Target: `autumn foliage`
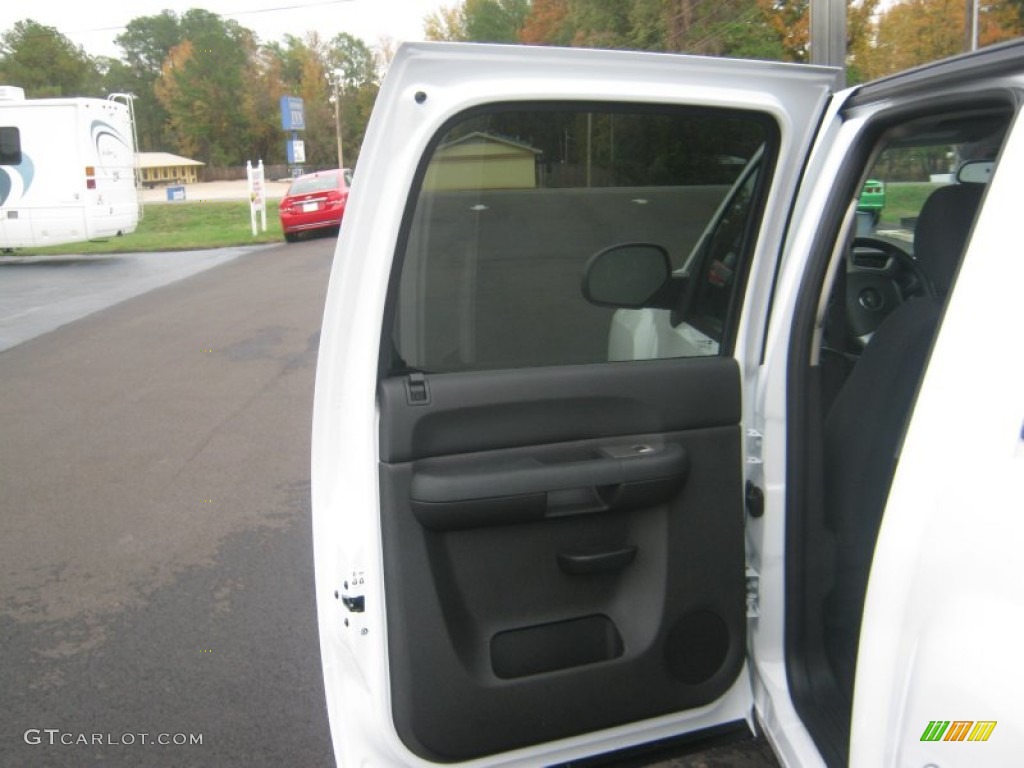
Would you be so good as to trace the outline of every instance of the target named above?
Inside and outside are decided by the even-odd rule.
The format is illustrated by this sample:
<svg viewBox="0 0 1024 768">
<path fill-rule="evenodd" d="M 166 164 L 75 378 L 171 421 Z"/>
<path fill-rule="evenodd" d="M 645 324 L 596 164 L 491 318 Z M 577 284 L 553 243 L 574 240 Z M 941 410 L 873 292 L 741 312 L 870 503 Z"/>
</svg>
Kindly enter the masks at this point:
<svg viewBox="0 0 1024 768">
<path fill-rule="evenodd" d="M 653 50 L 804 62 L 810 59 L 809 24 L 811 0 L 533 0 L 520 27 L 510 31 L 513 7 L 521 13 L 523 0 L 468 0 L 445 7 L 428 19 L 428 39 L 499 41 L 496 37 L 474 35 L 472 30 L 486 27 L 473 21 L 482 16 L 506 18 L 501 41 L 508 41 L 512 33 L 520 43 Z M 847 7 L 847 63 L 850 82 L 867 80 L 965 51 L 967 0 L 849 0 Z M 979 46 L 984 46 L 1024 35 L 1024 0 L 987 0 L 979 4 Z"/>
</svg>

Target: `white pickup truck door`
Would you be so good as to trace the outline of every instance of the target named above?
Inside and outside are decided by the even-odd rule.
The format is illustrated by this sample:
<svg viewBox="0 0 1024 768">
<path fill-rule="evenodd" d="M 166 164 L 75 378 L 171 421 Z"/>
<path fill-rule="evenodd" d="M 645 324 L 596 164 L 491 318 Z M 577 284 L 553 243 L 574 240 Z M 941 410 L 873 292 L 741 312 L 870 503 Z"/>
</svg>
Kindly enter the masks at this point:
<svg viewBox="0 0 1024 768">
<path fill-rule="evenodd" d="M 758 362 L 777 257 L 814 133 L 836 83 L 836 72 L 820 68 L 609 51 L 417 44 L 402 46 L 390 67 L 364 142 L 334 262 L 321 340 L 314 415 L 312 493 L 320 641 L 335 753 L 340 765 L 547 765 L 750 718 L 744 567 L 744 383 Z M 624 242 L 662 247 L 673 271 L 685 266 L 691 279 L 661 304 L 711 340 L 702 356 L 609 362 L 606 343 L 614 309 L 584 300 L 579 286 L 592 253 Z M 752 157 L 761 157 L 758 181 L 732 200 L 713 235 L 695 243 Z M 655 269 L 659 250 L 643 246 L 636 258 Z"/>
</svg>

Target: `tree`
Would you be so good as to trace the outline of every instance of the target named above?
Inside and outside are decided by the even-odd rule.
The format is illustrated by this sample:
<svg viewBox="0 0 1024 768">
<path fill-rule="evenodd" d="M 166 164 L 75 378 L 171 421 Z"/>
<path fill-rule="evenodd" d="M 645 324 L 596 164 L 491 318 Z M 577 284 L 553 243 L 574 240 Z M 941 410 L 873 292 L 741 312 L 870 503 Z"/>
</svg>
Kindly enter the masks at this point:
<svg viewBox="0 0 1024 768">
<path fill-rule="evenodd" d="M 757 0 L 765 22 L 773 29 L 779 40 L 783 51 L 783 60 L 803 63 L 808 61 L 809 55 L 808 43 L 809 37 L 809 0 Z"/>
<path fill-rule="evenodd" d="M 150 151 L 169 149 L 171 140 L 167 128 L 170 116 L 162 103 L 157 99 L 154 87 L 162 72 L 163 66 L 172 49 L 183 41 L 182 30 L 177 16 L 173 11 L 166 10 L 157 15 L 132 19 L 126 26 L 125 31 L 116 37 L 115 41 L 122 51 L 122 67 L 112 69 L 108 77 L 118 85 L 117 90 L 129 92 L 135 95 L 136 126 L 140 149 Z"/>
<path fill-rule="evenodd" d="M 530 6 L 529 0 L 464 0 L 465 27 L 468 40 L 480 42 L 517 42 L 521 30 L 525 22 Z"/>
<path fill-rule="evenodd" d="M 519 34 L 520 42 L 530 44 L 565 45 L 569 43 L 567 20 L 569 9 L 569 0 L 533 0 L 528 13 Z"/>
<path fill-rule="evenodd" d="M 343 87 L 347 89 L 355 89 L 378 82 L 377 62 L 373 53 L 363 41 L 346 33 L 339 33 L 329 42 L 326 52 L 328 69 L 343 71 Z"/>
<path fill-rule="evenodd" d="M 874 55 L 874 47 L 876 32 L 876 19 L 880 0 L 863 0 L 858 4 L 849 6 L 847 16 L 847 83 L 857 84 L 872 78 L 870 74 Z"/>
<path fill-rule="evenodd" d="M 99 85 L 99 73 L 93 61 L 81 47 L 77 46 L 55 28 L 40 24 L 29 18 L 17 22 L 0 36 L 0 80 L 8 84 L 23 87 L 28 97 L 40 97 L 102 95 L 94 90 Z"/>
<path fill-rule="evenodd" d="M 468 39 L 464 21 L 464 10 L 462 5 L 455 6 L 441 6 L 437 12 L 429 14 L 424 20 L 424 31 L 426 39 L 436 41 L 464 41 Z"/>
<path fill-rule="evenodd" d="M 345 33 L 340 33 L 331 40 L 326 50 L 327 66 L 331 73 L 342 73 L 335 92 L 330 98 L 340 98 L 340 104 L 344 157 L 346 165 L 354 166 L 379 89 L 379 77 L 376 57 L 363 41 Z"/>
<path fill-rule="evenodd" d="M 617 0 L 570 0 L 566 23 L 573 33 L 570 41 L 572 46 L 603 48 L 631 48 L 630 41 L 631 32 L 630 17 L 631 3 L 622 3 Z"/>
<path fill-rule="evenodd" d="M 713 4 L 692 0 L 646 0 L 650 6 L 646 27 L 654 36 L 660 32 L 664 39 L 661 49 L 695 54 L 779 60 L 784 52 L 779 38 L 765 18 L 757 0 L 726 0 Z M 638 33 L 644 29 L 635 23 Z"/>
<path fill-rule="evenodd" d="M 425 36 L 431 40 L 490 42 L 517 42 L 530 10 L 530 0 L 464 0 L 460 5 L 441 7 L 438 12 L 428 15 L 425 20 Z"/>
<path fill-rule="evenodd" d="M 287 92 L 282 73 L 281 60 L 274 49 L 268 46 L 261 46 L 250 55 L 248 64 L 243 74 L 243 83 L 241 97 L 241 113 L 246 126 L 246 144 L 244 148 L 244 159 L 255 162 L 262 158 L 266 163 L 284 163 L 285 151 L 280 122 L 280 98 Z"/>
<path fill-rule="evenodd" d="M 337 94 L 343 127 L 344 160 L 347 166 L 354 166 L 379 87 L 378 58 L 362 40 L 342 32 L 326 43 L 315 33 L 310 33 L 303 39 L 287 35 L 285 45 L 271 44 L 264 48 L 278 63 L 282 92 L 302 98 L 305 106 L 306 127 L 301 137 L 305 144 L 307 167 L 312 168 L 334 167 L 337 163 L 336 127 L 334 117 L 334 100 Z M 340 71 L 341 79 L 335 77 Z"/>
<path fill-rule="evenodd" d="M 183 152 L 216 166 L 238 164 L 248 155 L 246 124 L 242 106 L 247 67 L 256 50 L 255 39 L 251 31 L 205 10 L 191 8 L 179 20 L 183 41 L 172 49 L 162 68 L 161 76 L 155 85 L 156 96 L 170 116 L 169 126 L 176 145 Z"/>
<path fill-rule="evenodd" d="M 965 44 L 966 3 L 962 0 L 901 0 L 880 15 L 876 25 L 876 37 L 870 60 L 865 59 L 865 74 L 871 77 L 878 77 L 963 52 Z M 985 46 L 1020 36 L 1024 30 L 1020 12 L 1021 4 L 1015 0 L 998 0 L 981 6 L 979 16 L 979 45 Z"/>
<path fill-rule="evenodd" d="M 770 59 L 782 59 L 783 51 L 778 34 L 768 22 L 757 0 L 723 0 L 714 4 L 703 0 L 631 0 L 625 3 L 614 0 L 534 0 L 520 33 L 520 42 L 532 44 L 554 44 L 596 47 L 679 52 Z"/>
</svg>

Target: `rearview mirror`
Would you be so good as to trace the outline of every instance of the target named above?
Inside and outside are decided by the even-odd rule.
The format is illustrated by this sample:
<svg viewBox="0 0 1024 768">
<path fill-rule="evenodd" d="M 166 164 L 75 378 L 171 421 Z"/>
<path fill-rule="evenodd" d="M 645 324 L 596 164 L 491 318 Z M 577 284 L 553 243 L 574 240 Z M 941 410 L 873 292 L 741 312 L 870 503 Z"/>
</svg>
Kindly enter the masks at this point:
<svg viewBox="0 0 1024 768">
<path fill-rule="evenodd" d="M 655 308 L 672 308 L 673 296 L 671 267 L 667 251 L 661 245 L 646 243 L 629 243 L 614 246 L 600 251 L 590 258 L 585 268 L 582 290 L 584 296 L 591 304 L 626 309 Z"/>
<path fill-rule="evenodd" d="M 965 162 L 957 171 L 956 178 L 959 183 L 965 183 L 986 184 L 990 179 L 994 166 L 994 161 L 977 160 Z"/>
</svg>

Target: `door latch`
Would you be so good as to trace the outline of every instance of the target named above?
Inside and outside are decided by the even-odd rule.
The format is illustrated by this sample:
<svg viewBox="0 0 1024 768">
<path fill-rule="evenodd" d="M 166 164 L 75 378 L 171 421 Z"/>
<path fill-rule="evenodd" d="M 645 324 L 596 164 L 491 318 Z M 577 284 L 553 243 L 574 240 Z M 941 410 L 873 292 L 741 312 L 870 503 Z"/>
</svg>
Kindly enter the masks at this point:
<svg viewBox="0 0 1024 768">
<path fill-rule="evenodd" d="M 355 596 L 342 595 L 341 598 L 343 604 L 350 612 L 357 613 L 363 613 L 365 610 L 365 596 L 361 595 Z"/>
</svg>

